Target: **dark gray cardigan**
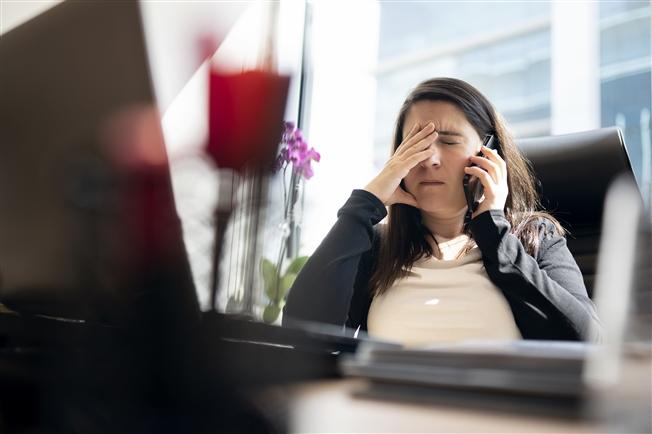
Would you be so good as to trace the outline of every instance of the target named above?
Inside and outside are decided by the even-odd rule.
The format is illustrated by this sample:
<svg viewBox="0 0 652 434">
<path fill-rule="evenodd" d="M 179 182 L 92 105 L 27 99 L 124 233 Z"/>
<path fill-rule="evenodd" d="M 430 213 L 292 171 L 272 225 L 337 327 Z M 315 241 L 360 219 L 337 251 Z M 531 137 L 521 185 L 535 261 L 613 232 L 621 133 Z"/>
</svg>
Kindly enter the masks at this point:
<svg viewBox="0 0 652 434">
<path fill-rule="evenodd" d="M 540 245 L 535 258 L 529 255 L 518 238 L 509 232 L 511 228 L 502 211 L 493 210 L 480 214 L 470 222 L 470 229 L 474 239 L 481 251 L 484 266 L 490 279 L 503 293 L 508 302 L 522 336 L 527 339 L 578 340 L 599 341 L 599 323 L 594 305 L 587 294 L 579 268 L 567 247 L 565 238 L 556 234 L 552 223 L 542 219 L 540 225 Z M 338 220 L 304 267 L 291 288 L 284 310 L 283 322 L 286 326 L 294 319 L 322 322 L 367 330 L 367 316 L 372 299 L 368 283 L 378 251 L 379 235 L 373 227 L 387 215 L 386 208 L 376 196 L 363 190 L 354 190 L 351 196 L 338 213 Z"/>
</svg>

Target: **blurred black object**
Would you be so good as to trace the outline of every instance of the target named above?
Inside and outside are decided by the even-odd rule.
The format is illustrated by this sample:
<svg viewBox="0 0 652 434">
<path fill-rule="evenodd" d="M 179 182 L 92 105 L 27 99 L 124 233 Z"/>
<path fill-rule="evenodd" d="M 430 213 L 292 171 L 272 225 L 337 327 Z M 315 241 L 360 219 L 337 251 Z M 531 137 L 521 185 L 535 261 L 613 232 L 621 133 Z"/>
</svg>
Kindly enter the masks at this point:
<svg viewBox="0 0 652 434">
<path fill-rule="evenodd" d="M 277 409 L 259 409 L 251 404 L 250 396 L 262 387 L 308 380 L 340 377 L 337 362 L 339 354 L 355 352 L 360 339 L 344 336 L 336 330 L 315 325 L 313 329 L 291 329 L 243 320 L 213 312 L 206 313 L 196 327 L 185 329 L 166 329 L 156 311 L 142 317 L 142 328 L 111 327 L 66 320 L 11 314 L 0 314 L 0 403 L 0 432 L 168 433 L 187 432 L 286 432 L 288 422 L 283 413 L 284 401 L 276 403 Z M 272 423 L 266 417 L 268 410 L 282 410 Z M 147 327 L 148 322 L 156 324 L 158 329 Z"/>
<path fill-rule="evenodd" d="M 116 324 L 126 320 L 123 315 L 137 296 L 126 289 L 134 278 L 118 267 L 132 258 L 126 257 L 149 240 L 124 230 L 125 219 L 135 231 L 138 217 L 125 212 L 158 212 L 149 223 L 168 234 L 166 273 L 177 278 L 177 308 L 198 317 L 198 309 L 181 237 L 181 226 L 176 213 L 162 139 L 157 136 L 160 124 L 134 125 L 132 135 L 142 134 L 140 142 L 152 139 L 151 147 L 162 156 L 154 172 L 150 161 L 138 167 L 127 156 L 147 157 L 146 151 L 130 148 L 136 139 L 107 130 L 113 120 L 138 111 L 155 113 L 155 102 L 150 77 L 139 6 L 136 1 L 91 3 L 67 1 L 2 35 L 0 42 L 0 198 L 0 267 L 1 273 L 0 302 L 18 311 Z M 143 203 L 141 209 L 127 209 L 125 191 L 133 197 L 147 188 L 157 197 L 156 203 Z M 116 144 L 123 146 L 117 150 L 107 146 Z"/>
<path fill-rule="evenodd" d="M 0 432 L 95 433 L 272 432 L 276 429 L 238 392 L 239 377 L 226 381 L 228 370 L 222 347 L 207 338 L 211 323 L 201 320 L 172 193 L 168 164 L 150 79 L 139 6 L 135 1 L 107 2 L 64 2 L 2 36 L 0 43 L 0 275 Z"/>
</svg>

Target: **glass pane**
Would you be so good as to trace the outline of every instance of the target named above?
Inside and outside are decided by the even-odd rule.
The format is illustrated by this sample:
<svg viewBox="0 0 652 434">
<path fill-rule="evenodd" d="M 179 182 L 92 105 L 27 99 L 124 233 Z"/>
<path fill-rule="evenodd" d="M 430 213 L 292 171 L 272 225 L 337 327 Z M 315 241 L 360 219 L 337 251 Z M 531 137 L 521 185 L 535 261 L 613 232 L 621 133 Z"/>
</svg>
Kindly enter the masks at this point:
<svg viewBox="0 0 652 434">
<path fill-rule="evenodd" d="M 375 167 L 380 167 L 387 158 L 395 115 L 410 87 L 425 79 L 437 76 L 453 76 L 467 81 L 480 89 L 503 114 L 519 137 L 549 134 L 550 100 L 550 53 L 549 4 L 524 2 L 504 4 L 470 3 L 425 3 L 411 4 L 381 2 L 379 40 L 376 121 L 374 144 Z M 522 30 L 505 31 L 517 27 Z"/>
<path fill-rule="evenodd" d="M 650 84 L 652 79 L 650 71 L 626 76 L 613 80 L 604 81 L 601 86 L 601 126 L 618 126 L 623 130 L 628 151 L 638 182 L 642 182 L 643 161 L 642 157 L 643 153 L 642 145 L 646 139 L 649 147 L 650 139 L 650 113 L 652 89 Z M 651 160 L 646 164 L 652 164 Z"/>
<path fill-rule="evenodd" d="M 600 2 L 600 18 L 609 17 L 617 14 L 639 9 L 644 8 L 649 8 L 649 1 L 642 0 L 630 1 L 624 0 L 619 1 L 610 1 Z"/>
<path fill-rule="evenodd" d="M 635 59 L 642 57 L 649 56 L 650 52 L 650 18 L 649 13 L 644 16 L 633 20 L 627 20 L 612 26 L 604 28 L 601 34 L 601 65 L 605 65 L 618 62 Z"/>
<path fill-rule="evenodd" d="M 601 76 L 601 126 L 618 126 L 623 130 L 628 151 L 638 183 L 644 193 L 650 191 L 651 185 L 650 174 L 652 165 L 650 127 L 650 113 L 652 105 L 651 72 L 651 33 L 650 2 L 600 2 L 600 54 Z"/>
<path fill-rule="evenodd" d="M 545 19 L 549 17 L 550 5 L 546 2 L 524 2 L 502 3 L 476 2 L 426 2 L 420 3 L 380 2 L 379 61 L 436 46 L 444 45 L 499 32 L 527 21 Z"/>
</svg>

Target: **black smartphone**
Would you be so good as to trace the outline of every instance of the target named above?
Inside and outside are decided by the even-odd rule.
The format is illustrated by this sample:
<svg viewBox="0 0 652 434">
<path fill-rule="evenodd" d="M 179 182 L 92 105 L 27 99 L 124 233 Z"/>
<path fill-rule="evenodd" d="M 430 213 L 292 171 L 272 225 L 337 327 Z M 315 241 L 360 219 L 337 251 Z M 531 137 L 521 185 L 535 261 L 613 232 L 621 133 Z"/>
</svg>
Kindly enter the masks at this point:
<svg viewBox="0 0 652 434">
<path fill-rule="evenodd" d="M 468 214 L 472 213 L 476 209 L 484 191 L 482 184 L 479 179 L 476 178 L 471 181 L 472 175 L 468 174 L 465 174 L 463 180 L 464 191 L 468 207 Z M 494 136 L 491 134 L 487 134 L 484 139 L 482 145 L 495 150 L 494 141 Z M 476 155 L 478 156 L 482 156 L 482 150 Z M 473 167 L 478 165 L 472 164 Z"/>
</svg>

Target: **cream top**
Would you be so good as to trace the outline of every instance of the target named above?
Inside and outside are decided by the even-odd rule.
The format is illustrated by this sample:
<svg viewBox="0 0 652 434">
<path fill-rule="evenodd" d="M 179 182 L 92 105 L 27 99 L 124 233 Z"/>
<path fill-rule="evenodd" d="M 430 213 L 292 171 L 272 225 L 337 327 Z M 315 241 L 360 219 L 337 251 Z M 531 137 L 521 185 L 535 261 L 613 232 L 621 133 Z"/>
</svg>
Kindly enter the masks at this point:
<svg viewBox="0 0 652 434">
<path fill-rule="evenodd" d="M 430 343 L 459 341 L 473 339 L 509 340 L 522 338 L 510 308 L 503 294 L 490 280 L 483 266 L 481 253 L 477 245 L 461 259 L 453 259 L 469 239 L 465 234 L 445 242 L 437 241 L 444 260 L 431 257 L 416 261 L 409 275 L 396 281 L 384 294 L 373 299 L 368 316 L 368 332 L 370 336 L 400 342 L 410 346 L 426 345 Z"/>
</svg>

